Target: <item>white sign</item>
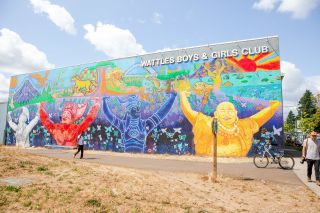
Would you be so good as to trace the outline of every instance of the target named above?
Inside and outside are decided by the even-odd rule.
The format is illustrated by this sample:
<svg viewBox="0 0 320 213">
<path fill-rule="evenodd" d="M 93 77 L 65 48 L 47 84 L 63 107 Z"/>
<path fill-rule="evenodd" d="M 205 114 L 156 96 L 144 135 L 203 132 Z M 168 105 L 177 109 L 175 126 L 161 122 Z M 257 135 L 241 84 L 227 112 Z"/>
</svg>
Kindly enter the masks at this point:
<svg viewBox="0 0 320 213">
<path fill-rule="evenodd" d="M 212 52 L 208 55 L 207 53 L 197 54 L 198 53 L 192 54 L 190 54 L 180 55 L 176 57 L 171 57 L 159 58 L 141 61 L 141 65 L 143 67 L 155 66 L 164 65 L 178 63 L 188 62 L 202 60 L 208 60 L 209 58 L 213 59 L 222 58 L 235 57 L 239 55 L 239 54 L 244 55 L 249 55 L 269 52 L 269 50 L 268 46 L 256 46 L 258 47 L 248 48 L 242 48 L 239 52 L 239 49 L 236 49 L 224 50 Z"/>
</svg>

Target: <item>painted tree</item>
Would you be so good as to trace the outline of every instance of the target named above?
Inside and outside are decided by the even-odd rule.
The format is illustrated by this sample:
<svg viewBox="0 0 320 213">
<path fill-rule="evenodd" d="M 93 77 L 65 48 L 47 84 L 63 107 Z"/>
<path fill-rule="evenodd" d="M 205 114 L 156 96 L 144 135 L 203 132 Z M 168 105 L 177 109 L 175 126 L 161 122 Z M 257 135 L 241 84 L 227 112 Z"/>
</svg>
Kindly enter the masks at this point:
<svg viewBox="0 0 320 213">
<path fill-rule="evenodd" d="M 314 96 L 310 90 L 306 90 L 303 96 L 300 98 L 298 106 L 298 117 L 301 118 L 309 118 L 313 117 L 313 116 L 316 112 L 316 100 Z"/>
<path fill-rule="evenodd" d="M 286 119 L 285 124 L 285 131 L 288 132 L 293 132 L 295 128 L 296 118 L 296 117 L 292 111 L 290 109 L 290 111 Z"/>
</svg>

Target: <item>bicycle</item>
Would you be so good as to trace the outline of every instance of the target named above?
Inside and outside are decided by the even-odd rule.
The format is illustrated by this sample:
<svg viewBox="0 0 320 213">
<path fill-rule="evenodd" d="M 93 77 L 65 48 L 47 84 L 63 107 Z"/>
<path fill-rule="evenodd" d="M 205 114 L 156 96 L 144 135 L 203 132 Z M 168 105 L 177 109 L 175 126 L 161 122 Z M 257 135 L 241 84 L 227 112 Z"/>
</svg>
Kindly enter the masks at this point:
<svg viewBox="0 0 320 213">
<path fill-rule="evenodd" d="M 293 158 L 293 157 L 284 154 L 284 152 L 275 152 L 271 151 L 271 149 L 270 140 L 265 140 L 267 141 L 263 144 L 264 143 L 260 142 L 260 145 L 257 146 L 257 154 L 253 157 L 253 161 L 254 165 L 258 168 L 265 168 L 268 166 L 269 162 L 269 158 L 273 159 L 271 163 L 277 163 L 282 169 L 289 170 L 293 169 L 295 162 Z"/>
</svg>

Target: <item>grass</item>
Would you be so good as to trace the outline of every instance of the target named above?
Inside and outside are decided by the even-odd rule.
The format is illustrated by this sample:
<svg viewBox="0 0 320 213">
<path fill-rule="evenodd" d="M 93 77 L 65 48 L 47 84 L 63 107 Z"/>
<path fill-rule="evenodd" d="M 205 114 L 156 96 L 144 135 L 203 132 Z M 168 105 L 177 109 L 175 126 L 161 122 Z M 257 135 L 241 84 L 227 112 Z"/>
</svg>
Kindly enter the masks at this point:
<svg viewBox="0 0 320 213">
<path fill-rule="evenodd" d="M 5 206 L 8 202 L 8 200 L 4 195 L 0 194 L 0 207 Z"/>
<path fill-rule="evenodd" d="M 46 171 L 45 174 L 51 176 L 55 176 L 55 174 L 54 173 L 50 171 Z"/>
<path fill-rule="evenodd" d="M 48 168 L 44 166 L 39 166 L 38 168 L 37 166 L 37 171 L 41 171 L 39 172 L 44 171 L 48 171 Z"/>
<path fill-rule="evenodd" d="M 6 168 L 9 170 L 13 170 L 17 169 L 13 166 L 10 166 Z"/>
<path fill-rule="evenodd" d="M 30 161 L 19 161 L 18 165 L 19 165 L 20 168 L 26 168 L 28 165 L 30 168 L 33 163 Z"/>
<path fill-rule="evenodd" d="M 6 191 L 13 192 L 18 192 L 22 189 L 19 187 L 15 187 L 17 186 L 8 185 L 10 186 L 6 186 L 5 189 Z"/>
<path fill-rule="evenodd" d="M 167 200 L 162 200 L 161 203 L 167 205 L 171 204 L 170 203 L 170 200 L 166 199 Z"/>
<path fill-rule="evenodd" d="M 209 180 L 210 174 L 191 174 L 151 171 L 144 171 L 93 164 L 81 161 L 76 163 L 52 158 L 33 155 L 11 148 L 0 148 L 0 155 L 5 157 L 6 161 L 0 161 L 0 173 L 3 178 L 12 177 L 25 177 L 33 180 L 33 184 L 18 186 L 0 185 L 0 212 L 129 212 L 234 212 L 238 211 L 261 212 L 271 206 L 282 212 L 297 204 L 297 212 L 320 212 L 320 207 L 314 204 L 319 203 L 320 199 L 309 190 L 302 186 L 293 187 L 289 185 L 265 182 L 264 184 L 257 180 L 246 180 L 230 178 L 219 176 L 219 184 L 214 184 Z M 281 196 L 281 202 L 276 202 L 264 195 L 277 191 L 275 198 L 279 201 L 277 196 Z M 8 165 L 16 168 L 14 170 L 7 170 Z M 290 194 L 295 194 L 291 198 Z"/>
<path fill-rule="evenodd" d="M 31 201 L 27 201 L 23 203 L 23 206 L 25 207 L 29 207 L 33 204 L 32 203 Z"/>
<path fill-rule="evenodd" d="M 86 201 L 86 203 L 88 206 L 92 206 L 99 207 L 101 206 L 101 202 L 99 200 L 95 199 L 90 199 Z"/>
</svg>

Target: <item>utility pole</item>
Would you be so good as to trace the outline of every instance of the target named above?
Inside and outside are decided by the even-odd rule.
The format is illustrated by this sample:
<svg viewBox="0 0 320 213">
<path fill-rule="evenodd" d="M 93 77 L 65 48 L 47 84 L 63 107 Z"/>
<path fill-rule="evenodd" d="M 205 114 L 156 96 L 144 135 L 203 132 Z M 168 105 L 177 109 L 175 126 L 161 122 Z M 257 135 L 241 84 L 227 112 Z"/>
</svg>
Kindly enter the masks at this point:
<svg viewBox="0 0 320 213">
<path fill-rule="evenodd" d="M 213 182 L 217 180 L 217 138 L 218 126 L 218 122 L 216 118 L 213 118 L 212 126 L 213 140 L 213 163 L 212 180 Z"/>
</svg>

